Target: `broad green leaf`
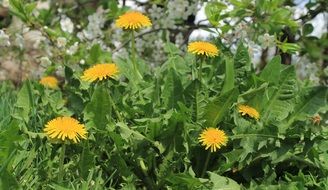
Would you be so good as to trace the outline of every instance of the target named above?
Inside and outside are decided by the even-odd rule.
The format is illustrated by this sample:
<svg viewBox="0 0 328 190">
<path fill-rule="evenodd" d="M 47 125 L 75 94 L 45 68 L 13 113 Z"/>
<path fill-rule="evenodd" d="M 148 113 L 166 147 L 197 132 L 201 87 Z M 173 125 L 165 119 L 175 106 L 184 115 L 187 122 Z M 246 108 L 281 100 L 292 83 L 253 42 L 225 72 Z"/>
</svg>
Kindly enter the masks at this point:
<svg viewBox="0 0 328 190">
<path fill-rule="evenodd" d="M 164 51 L 170 55 L 171 57 L 178 54 L 181 54 L 181 50 L 174 44 L 169 42 L 165 44 L 164 47 Z"/>
<path fill-rule="evenodd" d="M 185 92 L 183 92 L 186 103 L 186 104 L 192 111 L 192 117 L 194 121 L 199 121 L 199 119 L 203 117 L 204 114 L 207 101 L 206 102 L 206 97 L 202 92 L 201 90 L 197 90 L 197 89 L 200 85 L 200 82 L 197 80 L 195 80 L 191 83 L 190 83 L 184 91 Z"/>
<path fill-rule="evenodd" d="M 19 184 L 17 180 L 15 178 L 14 174 L 11 172 L 7 172 L 9 171 L 5 170 L 1 172 L 0 173 L 0 189 L 4 189 L 2 190 L 9 189 L 19 189 Z"/>
<path fill-rule="evenodd" d="M 105 129 L 106 125 L 108 124 L 111 111 L 111 102 L 108 91 L 104 85 L 101 85 L 96 88 L 92 96 L 91 100 L 86 106 L 84 112 L 84 116 L 86 120 L 92 120 L 95 125 L 98 129 Z"/>
<path fill-rule="evenodd" d="M 102 50 L 99 44 L 96 44 L 92 46 L 89 53 L 89 58 L 88 56 L 87 62 L 93 65 L 93 64 L 106 63 L 111 62 L 111 54 L 108 52 Z"/>
<path fill-rule="evenodd" d="M 94 158 L 95 160 L 95 156 L 90 150 L 90 148 L 88 144 L 86 144 L 83 146 L 83 150 L 80 157 L 79 164 L 79 169 L 81 177 L 86 180 L 90 172 L 91 171 L 89 170 L 93 168 L 95 163 Z"/>
<path fill-rule="evenodd" d="M 22 140 L 22 136 L 19 132 L 19 128 L 18 123 L 20 121 L 13 120 L 9 125 L 4 128 L 4 130 L 0 131 L 0 137 L 1 141 L 0 146 L 0 189 L 9 189 L 14 188 L 14 187 L 18 189 L 18 183 L 13 174 L 13 169 L 10 164 L 16 154 L 16 142 Z"/>
<path fill-rule="evenodd" d="M 18 109 L 17 110 L 15 114 L 14 112 L 14 117 L 19 118 L 17 119 L 22 119 L 26 122 L 30 121 L 29 120 L 29 115 L 31 111 L 33 105 L 32 98 L 32 91 L 31 86 L 29 81 L 26 81 L 20 90 L 17 95 L 17 101 L 15 105 Z"/>
<path fill-rule="evenodd" d="M 268 82 L 270 82 L 278 84 L 280 76 L 281 66 L 281 57 L 279 56 L 275 56 L 265 67 L 259 76 L 263 79 Z"/>
<path fill-rule="evenodd" d="M 178 101 L 182 101 L 182 97 L 183 88 L 181 83 L 180 78 L 173 69 L 170 69 L 164 83 L 164 87 L 162 95 L 164 103 L 164 105 L 168 108 L 173 108 L 177 107 L 177 105 Z"/>
<path fill-rule="evenodd" d="M 296 118 L 299 120 L 305 120 L 314 115 L 318 112 L 320 108 L 327 105 L 327 87 L 315 87 L 308 89 L 303 89 L 309 92 L 308 93 L 308 94 L 301 98 L 299 102 L 295 107 L 295 111 L 292 116 L 291 115 L 290 121 L 292 121 L 292 119 Z"/>
<path fill-rule="evenodd" d="M 218 2 L 208 2 L 205 8 L 205 13 L 208 19 L 213 26 L 217 26 L 219 23 L 220 19 L 220 15 L 221 11 L 227 8 L 227 7 L 224 3 Z"/>
<path fill-rule="evenodd" d="M 268 98 L 268 104 L 263 107 L 264 109 L 263 119 L 267 121 L 269 120 L 273 120 L 280 121 L 286 118 L 291 111 L 293 110 L 294 106 L 296 93 L 298 89 L 296 81 L 296 77 L 295 70 L 293 66 L 290 66 L 285 69 L 281 71 L 279 84 L 276 86 L 269 88 L 270 90 L 272 95 Z"/>
<path fill-rule="evenodd" d="M 212 172 L 208 172 L 210 176 L 210 180 L 213 184 L 212 190 L 240 190 L 241 188 L 239 184 L 235 181 L 227 177 L 224 177 L 216 174 Z"/>
<path fill-rule="evenodd" d="M 262 111 L 261 110 L 263 106 L 263 99 L 267 98 L 266 97 L 266 91 L 268 87 L 268 83 L 264 83 L 260 86 L 256 88 L 251 88 L 249 89 L 244 93 L 240 95 L 247 103 L 249 105 L 253 107 L 258 111 Z"/>
<path fill-rule="evenodd" d="M 235 76 L 234 69 L 234 63 L 232 59 L 228 58 L 226 58 L 225 63 L 225 75 L 224 84 L 222 89 L 222 93 L 224 93 L 233 89 L 234 87 L 235 78 L 233 77 L 235 77 L 234 74 Z"/>
<path fill-rule="evenodd" d="M 22 136 L 19 133 L 19 126 L 18 120 L 12 120 L 9 125 L 4 128 L 4 130 L 0 131 L 0 137 L 1 141 L 0 146 L 0 166 L 2 166 L 2 165 L 9 156 L 15 149 L 15 142 L 21 140 L 22 140 Z"/>
<path fill-rule="evenodd" d="M 199 179 L 194 177 L 189 174 L 185 173 L 180 173 L 176 174 L 172 174 L 166 178 L 167 181 L 172 184 L 173 187 L 178 187 L 172 189 L 187 189 L 194 190 L 198 189 L 203 185 Z"/>
<path fill-rule="evenodd" d="M 119 121 L 116 125 L 120 128 L 122 138 L 127 140 L 128 138 L 133 137 L 134 140 L 141 140 L 146 139 L 148 140 L 144 135 L 137 131 L 132 129 L 128 126 L 127 125 L 127 124 L 120 122 Z M 149 140 L 152 142 L 154 141 Z"/>
<path fill-rule="evenodd" d="M 227 116 L 232 105 L 237 99 L 239 93 L 237 89 L 234 89 L 229 91 L 214 98 L 214 100 L 208 103 L 205 110 L 204 118 L 206 121 L 205 125 L 207 126 L 205 127 L 215 127 L 218 123 L 222 121 L 225 116 Z"/>
</svg>

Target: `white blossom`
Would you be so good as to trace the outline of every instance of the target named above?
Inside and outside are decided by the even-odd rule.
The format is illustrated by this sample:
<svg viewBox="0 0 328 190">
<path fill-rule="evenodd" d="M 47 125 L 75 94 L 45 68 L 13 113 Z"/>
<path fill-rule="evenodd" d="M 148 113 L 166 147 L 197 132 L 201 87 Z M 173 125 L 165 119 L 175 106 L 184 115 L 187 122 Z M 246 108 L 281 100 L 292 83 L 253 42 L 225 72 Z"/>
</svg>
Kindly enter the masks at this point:
<svg viewBox="0 0 328 190">
<path fill-rule="evenodd" d="M 75 42 L 72 46 L 68 47 L 70 48 L 66 50 L 66 52 L 68 55 L 72 55 L 76 53 L 77 52 L 79 43 L 77 42 Z"/>
<path fill-rule="evenodd" d="M 36 8 L 40 10 L 42 9 L 49 10 L 50 8 L 50 1 L 48 0 L 46 1 L 38 1 L 37 4 Z"/>
<path fill-rule="evenodd" d="M 62 48 L 66 46 L 67 42 L 67 39 L 64 37 L 58 37 L 57 40 L 57 44 L 56 44 L 58 48 Z"/>
<path fill-rule="evenodd" d="M 275 40 L 275 37 L 271 35 L 270 35 L 267 33 L 265 33 L 265 34 L 258 37 L 258 40 L 264 50 L 265 49 L 271 47 L 273 47 L 275 43 L 274 44 Z"/>
<path fill-rule="evenodd" d="M 60 24 L 62 31 L 70 33 L 72 33 L 74 29 L 74 25 L 70 18 L 66 16 L 62 16 L 61 21 L 60 19 Z"/>
<path fill-rule="evenodd" d="M 79 62 L 79 64 L 84 65 L 85 64 L 85 60 L 83 59 L 82 58 Z"/>
<path fill-rule="evenodd" d="M 2 2 L 2 6 L 6 8 L 10 7 L 9 6 L 9 0 L 3 0 Z"/>
<path fill-rule="evenodd" d="M 47 57 L 41 57 L 40 60 L 40 65 L 44 67 L 49 67 L 47 66 L 51 65 L 51 62 L 49 58 Z"/>
<path fill-rule="evenodd" d="M 80 40 L 84 40 L 85 38 L 89 40 L 93 40 L 97 38 L 102 38 L 103 36 L 102 28 L 104 27 L 105 19 L 105 14 L 104 16 L 105 11 L 103 9 L 99 8 L 96 13 L 93 14 L 88 16 L 88 21 L 89 21 L 87 26 L 86 29 L 85 29 L 78 33 L 78 37 Z"/>
</svg>

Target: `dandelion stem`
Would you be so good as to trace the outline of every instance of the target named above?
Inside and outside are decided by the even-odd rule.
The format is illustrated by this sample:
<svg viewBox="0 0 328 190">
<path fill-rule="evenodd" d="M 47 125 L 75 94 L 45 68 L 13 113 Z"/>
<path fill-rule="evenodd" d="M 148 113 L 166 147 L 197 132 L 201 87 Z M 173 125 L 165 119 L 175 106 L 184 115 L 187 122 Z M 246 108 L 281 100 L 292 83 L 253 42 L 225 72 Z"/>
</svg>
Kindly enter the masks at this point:
<svg viewBox="0 0 328 190">
<path fill-rule="evenodd" d="M 64 170 L 63 172 L 64 161 L 66 146 L 64 142 L 62 145 L 62 146 L 60 154 L 59 167 L 58 182 L 61 183 L 63 178 Z"/>
<path fill-rule="evenodd" d="M 142 79 L 142 77 L 139 71 L 138 70 L 137 64 L 136 61 L 136 54 L 135 39 L 134 31 L 132 29 L 131 34 L 131 56 L 133 57 L 131 57 L 135 73 L 139 79 Z"/>
<path fill-rule="evenodd" d="M 200 89 L 201 91 L 202 79 L 202 69 L 203 59 L 201 58 L 197 59 L 196 58 L 196 63 L 197 65 L 197 61 L 200 61 L 200 63 L 197 71 L 197 66 L 196 66 L 197 74 L 198 74 L 197 78 L 198 80 L 195 87 L 196 89 L 195 88 L 196 93 L 195 98 L 195 114 L 196 112 L 195 122 L 199 121 L 198 120 L 198 96 Z"/>
<path fill-rule="evenodd" d="M 209 150 L 208 152 L 205 163 L 203 169 L 201 176 L 201 178 L 203 178 L 207 170 L 208 165 L 210 158 L 211 153 Z"/>
<path fill-rule="evenodd" d="M 200 63 L 198 71 L 198 79 L 200 83 L 199 88 L 201 88 L 202 80 L 202 68 L 203 60 L 201 57 L 200 62 Z"/>
</svg>

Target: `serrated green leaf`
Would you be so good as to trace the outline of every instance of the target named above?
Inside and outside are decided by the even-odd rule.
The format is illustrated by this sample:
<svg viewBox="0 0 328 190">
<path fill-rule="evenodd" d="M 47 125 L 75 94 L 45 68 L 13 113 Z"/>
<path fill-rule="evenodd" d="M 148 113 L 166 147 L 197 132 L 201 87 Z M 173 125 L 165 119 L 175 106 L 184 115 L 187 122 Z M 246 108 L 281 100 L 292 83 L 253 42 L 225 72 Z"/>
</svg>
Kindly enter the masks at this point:
<svg viewBox="0 0 328 190">
<path fill-rule="evenodd" d="M 203 117 L 205 110 L 206 105 L 207 102 L 205 97 L 207 97 L 199 90 L 196 89 L 200 86 L 200 82 L 197 80 L 195 80 L 191 83 L 190 83 L 184 91 L 185 92 L 183 92 L 186 103 L 187 106 L 191 108 L 192 112 L 192 117 L 194 121 L 199 121 L 199 119 Z"/>
<path fill-rule="evenodd" d="M 288 115 L 294 108 L 295 95 L 298 89 L 297 87 L 295 70 L 293 66 L 289 66 L 281 72 L 280 77 L 281 75 L 280 80 L 278 86 L 269 88 L 271 90 L 271 94 L 273 94 L 267 99 L 269 100 L 267 104 L 263 107 L 264 109 L 263 119 L 267 122 L 269 121 L 267 120 L 273 120 L 280 121 L 286 118 Z"/>
<path fill-rule="evenodd" d="M 165 44 L 164 47 L 164 51 L 170 55 L 171 56 L 178 55 L 176 54 L 181 54 L 181 50 L 174 44 L 169 42 Z"/>
<path fill-rule="evenodd" d="M 308 93 L 308 94 L 301 98 L 301 99 L 298 104 L 297 103 L 295 107 L 295 111 L 289 120 L 292 121 L 292 119 L 296 118 L 303 121 L 314 115 L 318 112 L 320 108 L 327 105 L 327 87 L 315 87 L 308 89 L 303 89 L 309 92 Z"/>
<path fill-rule="evenodd" d="M 79 162 L 79 170 L 82 178 L 86 180 L 87 179 L 90 172 L 89 170 L 93 167 L 95 163 L 94 162 L 95 155 L 91 152 L 89 146 L 83 146 L 83 150 L 81 154 L 81 156 Z"/>
<path fill-rule="evenodd" d="M 235 53 L 234 60 L 234 64 L 236 68 L 246 67 L 248 72 L 249 71 L 250 71 L 251 62 L 250 57 L 248 53 L 248 49 L 244 46 L 242 42 L 240 42 L 237 48 L 236 55 Z"/>
<path fill-rule="evenodd" d="M 208 172 L 210 176 L 210 180 L 213 184 L 212 190 L 237 190 L 241 189 L 240 185 L 235 181 L 227 177 L 224 177 L 219 175 L 212 172 Z"/>
<path fill-rule="evenodd" d="M 18 109 L 17 110 L 15 114 L 14 112 L 14 117 L 19 118 L 17 119 L 22 119 L 26 122 L 30 121 L 29 120 L 29 114 L 32 108 L 32 97 L 31 86 L 29 81 L 26 81 L 20 90 L 17 95 L 17 101 L 15 105 Z"/>
<path fill-rule="evenodd" d="M 164 105 L 168 108 L 173 108 L 177 107 L 177 105 L 178 101 L 182 101 L 182 96 L 183 88 L 181 83 L 180 78 L 173 69 L 170 69 L 168 73 L 167 77 L 164 83 L 164 87 L 162 95 L 163 97 Z"/>
<path fill-rule="evenodd" d="M 229 91 L 214 98 L 214 100 L 208 103 L 205 110 L 204 119 L 206 120 L 205 125 L 207 127 L 215 127 L 218 123 L 222 121 L 229 111 L 232 105 L 237 99 L 239 93 L 237 89 L 233 89 Z"/>
<path fill-rule="evenodd" d="M 106 125 L 108 124 L 111 111 L 111 104 L 108 89 L 103 85 L 101 85 L 96 88 L 92 96 L 91 100 L 86 106 L 84 112 L 84 116 L 86 120 L 92 120 L 97 128 L 100 129 L 105 129 Z"/>
</svg>

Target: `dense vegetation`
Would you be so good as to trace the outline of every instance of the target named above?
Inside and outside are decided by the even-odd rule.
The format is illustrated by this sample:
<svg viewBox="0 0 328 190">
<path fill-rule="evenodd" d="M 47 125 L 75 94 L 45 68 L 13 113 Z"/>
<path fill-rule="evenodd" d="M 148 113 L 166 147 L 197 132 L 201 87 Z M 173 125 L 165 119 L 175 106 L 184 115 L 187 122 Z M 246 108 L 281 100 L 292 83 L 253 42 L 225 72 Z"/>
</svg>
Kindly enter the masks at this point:
<svg viewBox="0 0 328 190">
<path fill-rule="evenodd" d="M 164 29 L 161 50 L 163 55 L 158 59 L 152 55 L 158 53 L 154 48 L 147 48 L 147 43 L 139 47 L 139 36 L 145 36 L 142 29 L 120 29 L 115 23 L 120 16 L 129 11 L 128 7 L 119 7 L 116 1 L 97 2 L 108 10 L 101 29 L 105 31 L 100 42 L 91 43 L 91 39 L 79 38 L 76 31 L 71 31 L 67 20 L 62 24 L 67 17 L 55 17 L 59 13 L 53 8 L 39 10 L 39 15 L 35 16 L 36 3 L 19 0 L 10 0 L 10 13 L 23 21 L 26 26 L 39 31 L 46 39 L 40 46 L 44 68 L 41 80 L 30 78 L 15 86 L 10 82 L 1 82 L 0 87 L 0 189 L 195 189 L 296 189 L 328 189 L 328 129 L 324 119 L 328 118 L 327 91 L 324 73 L 320 73 L 319 82 L 299 79 L 294 65 L 287 61 L 292 55 L 307 48 L 305 41 L 289 42 L 282 38 L 287 30 L 294 35 L 301 29 L 282 0 L 269 1 L 231 0 L 227 2 L 210 1 L 205 9 L 210 25 L 206 29 L 221 35 L 235 29 L 226 23 L 226 18 L 263 18 L 249 26 L 257 32 L 252 34 L 254 39 L 269 33 L 274 39 L 264 50 L 271 46 L 278 51 L 274 55 L 255 67 L 249 49 L 249 38 L 237 36 L 230 43 L 219 37 L 213 37 L 203 40 L 212 43 L 219 52 L 208 54 L 192 51 L 187 47 L 195 40 L 179 45 L 164 34 L 173 30 Z M 80 122 L 88 133 L 85 139 L 80 136 L 80 141 L 75 143 L 69 139 L 51 138 L 44 130 L 52 119 L 63 116 L 74 118 Z M 209 127 L 224 131 L 228 141 L 216 151 L 206 150 L 199 140 L 200 135 Z M 90 76 L 97 76 L 94 80 L 87 77 L 87 70 L 105 62 L 117 65 L 118 72 L 104 74 L 99 70 Z M 125 40 L 118 48 L 125 48 L 126 54 L 113 55 L 116 50 L 110 37 L 112 30 L 118 30 Z M 151 1 L 146 7 L 152 5 L 167 8 L 169 2 Z M 25 48 L 10 47 L 6 51 L 18 51 L 24 58 Z M 61 5 L 66 15 L 74 16 L 69 10 L 72 5 Z M 45 76 L 54 76 L 58 81 L 42 82 Z M 189 26 L 183 16 L 175 25 Z M 74 22 L 86 26 L 85 19 L 75 18 Z M 253 108 L 244 113 L 240 108 L 241 104 Z M 96 11 L 90 4 L 86 12 Z M 234 6 L 232 10 L 224 12 L 230 4 Z M 78 4 L 76 9 L 84 9 L 84 4 Z M 324 63 L 328 59 L 318 55 Z M 311 58 L 311 52 L 302 52 Z M 197 1 L 183 1 L 191 4 Z M 154 27 L 156 21 L 150 19 Z"/>
</svg>

